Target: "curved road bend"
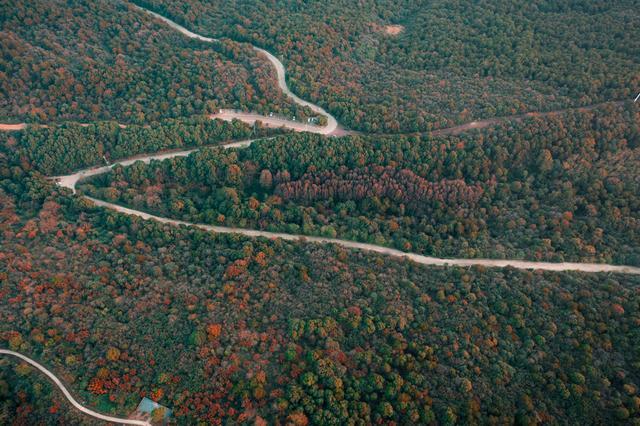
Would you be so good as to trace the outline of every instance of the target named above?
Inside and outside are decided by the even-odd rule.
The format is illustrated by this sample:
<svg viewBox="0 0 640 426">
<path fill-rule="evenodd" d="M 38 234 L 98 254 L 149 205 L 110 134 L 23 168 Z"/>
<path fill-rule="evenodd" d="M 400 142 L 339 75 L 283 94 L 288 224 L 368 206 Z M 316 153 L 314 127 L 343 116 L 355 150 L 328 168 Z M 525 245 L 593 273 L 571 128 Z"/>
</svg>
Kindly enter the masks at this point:
<svg viewBox="0 0 640 426">
<path fill-rule="evenodd" d="M 107 166 L 103 166 L 85 169 L 71 175 L 51 177 L 51 179 L 57 182 L 59 186 L 65 187 L 71 189 L 73 193 L 76 193 L 75 187 L 78 181 L 85 178 L 106 173 L 117 165 L 128 166 L 138 161 L 148 163 L 152 160 L 160 160 L 178 157 L 188 156 L 191 153 L 197 151 L 197 149 L 188 149 L 190 150 L 177 151 L 155 155 L 151 155 L 143 157 L 138 156 L 133 158 L 117 162 Z"/>
<path fill-rule="evenodd" d="M 138 161 L 148 164 L 153 160 L 162 160 L 186 156 L 203 148 L 208 147 L 221 147 L 226 149 L 231 148 L 242 148 L 247 147 L 253 143 L 256 139 L 251 139 L 247 140 L 243 140 L 220 145 L 209 145 L 183 150 L 176 150 L 166 151 L 148 155 L 143 154 L 117 161 L 109 165 L 84 169 L 70 175 L 50 177 L 50 179 L 56 181 L 59 186 L 71 189 L 74 194 L 76 193 L 75 187 L 78 181 L 91 176 L 102 174 L 107 172 L 117 165 L 128 166 L 133 164 Z M 264 138 L 263 140 L 268 140 L 273 138 Z"/>
<path fill-rule="evenodd" d="M 16 357 L 36 368 L 46 375 L 62 392 L 68 401 L 78 410 L 90 416 L 103 421 L 119 424 L 137 425 L 144 426 L 152 426 L 149 422 L 141 420 L 137 420 L 115 417 L 102 414 L 89 409 L 77 402 L 60 380 L 50 371 L 42 365 L 26 356 L 14 351 L 4 349 L 0 349 L 0 355 L 8 355 Z"/>
<path fill-rule="evenodd" d="M 289 120 L 278 117 L 272 117 L 254 113 L 226 109 L 222 109 L 217 113 L 208 116 L 212 119 L 218 119 L 231 122 L 235 119 L 239 120 L 247 124 L 251 125 L 258 121 L 264 126 L 270 128 L 280 128 L 284 127 L 299 132 L 306 132 L 324 135 L 341 136 L 354 133 L 355 132 L 346 131 L 341 128 L 335 127 L 331 130 L 328 126 L 322 127 L 315 125 L 302 122 Z"/>
<path fill-rule="evenodd" d="M 318 114 L 323 115 L 327 118 L 327 124 L 322 127 L 304 124 L 293 121 L 279 119 L 272 117 L 249 113 L 243 113 L 233 112 L 229 110 L 223 110 L 218 114 L 211 115 L 212 118 L 217 118 L 230 120 L 234 118 L 251 124 L 257 120 L 261 121 L 266 125 L 272 127 L 279 127 L 284 125 L 295 130 L 328 135 L 339 129 L 337 120 L 323 108 L 300 98 L 291 91 L 286 82 L 286 72 L 284 66 L 280 60 L 269 52 L 256 46 L 252 46 L 253 49 L 264 56 L 269 60 L 276 70 L 278 85 L 281 91 L 295 103 L 307 107 Z M 150 14 L 164 22 L 187 37 L 211 43 L 218 42 L 220 39 L 209 38 L 192 32 L 173 21 L 163 16 L 142 7 L 134 5 L 137 9 Z"/>
</svg>

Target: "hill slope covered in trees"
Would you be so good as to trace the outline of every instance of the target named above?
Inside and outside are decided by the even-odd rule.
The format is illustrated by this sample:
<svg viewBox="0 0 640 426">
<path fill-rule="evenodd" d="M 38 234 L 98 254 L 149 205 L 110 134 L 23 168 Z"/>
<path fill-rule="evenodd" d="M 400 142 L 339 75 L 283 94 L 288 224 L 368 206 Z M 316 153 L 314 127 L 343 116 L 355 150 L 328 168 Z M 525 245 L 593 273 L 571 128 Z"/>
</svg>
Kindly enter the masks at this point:
<svg viewBox="0 0 640 426">
<path fill-rule="evenodd" d="M 41 361 L 62 376 L 76 395 L 98 410 L 127 415 L 144 395 L 172 408 L 179 424 L 241 422 L 338 424 L 350 421 L 365 423 L 497 423 L 629 422 L 640 417 L 638 332 L 640 283 L 636 276 L 565 273 L 542 273 L 480 268 L 428 268 L 382 256 L 344 251 L 338 247 L 214 234 L 148 222 L 93 208 L 77 197 L 66 196 L 4 157 L 0 185 L 0 226 L 3 242 L 0 252 L 0 342 Z M 37 399 L 32 396 L 24 370 L 2 372 L 0 385 L 25 389 L 24 398 L 2 405 L 9 415 L 35 423 L 63 420 L 46 387 L 39 387 Z"/>
<path fill-rule="evenodd" d="M 640 90 L 640 27 L 636 25 L 640 12 L 636 0 L 575 2 L 570 0 L 414 1 L 367 0 L 356 3 L 346 0 L 310 2 L 236 0 L 217 2 L 201 0 L 135 0 L 140 4 L 153 9 L 203 34 L 245 40 L 266 48 L 280 56 L 288 70 L 292 89 L 301 96 L 321 103 L 349 128 L 373 132 L 422 131 L 477 119 L 510 115 L 521 112 L 550 110 L 634 97 Z M 386 25 L 399 24 L 405 29 L 395 36 L 385 32 Z"/>
<path fill-rule="evenodd" d="M 250 46 L 225 40 L 219 43 L 206 43 L 189 39 L 125 2 L 119 1 L 56 0 L 14 1 L 2 0 L 0 4 L 3 10 L 0 25 L 0 121 L 21 121 L 45 123 L 66 120 L 114 120 L 123 123 L 144 123 L 172 117 L 185 117 L 212 112 L 221 107 L 261 112 L 277 111 L 302 117 L 309 113 L 283 96 L 275 84 L 275 72 L 270 63 L 255 54 Z"/>
</svg>

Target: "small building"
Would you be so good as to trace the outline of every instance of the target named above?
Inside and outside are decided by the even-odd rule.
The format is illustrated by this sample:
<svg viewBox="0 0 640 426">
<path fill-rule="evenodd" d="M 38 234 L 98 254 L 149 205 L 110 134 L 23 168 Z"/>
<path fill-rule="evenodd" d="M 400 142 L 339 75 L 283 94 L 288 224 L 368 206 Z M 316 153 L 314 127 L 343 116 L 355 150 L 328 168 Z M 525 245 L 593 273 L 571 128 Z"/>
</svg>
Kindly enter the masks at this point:
<svg viewBox="0 0 640 426">
<path fill-rule="evenodd" d="M 157 422 L 162 421 L 163 423 L 168 421 L 172 414 L 172 410 L 148 398 L 144 397 L 136 408 L 136 412 L 142 415 L 148 416 L 152 421 Z"/>
</svg>

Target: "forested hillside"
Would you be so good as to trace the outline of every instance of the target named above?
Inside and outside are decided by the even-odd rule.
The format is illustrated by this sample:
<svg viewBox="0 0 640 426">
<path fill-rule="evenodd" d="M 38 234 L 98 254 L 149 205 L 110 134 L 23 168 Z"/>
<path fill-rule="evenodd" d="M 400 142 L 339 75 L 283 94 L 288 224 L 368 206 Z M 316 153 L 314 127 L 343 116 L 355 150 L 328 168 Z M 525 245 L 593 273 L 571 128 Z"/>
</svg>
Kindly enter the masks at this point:
<svg viewBox="0 0 640 426">
<path fill-rule="evenodd" d="M 29 127 L 20 132 L 0 133 L 0 143 L 9 148 L 11 154 L 39 172 L 49 176 L 66 174 L 90 166 L 101 165 L 112 161 L 145 153 L 154 153 L 174 149 L 194 148 L 200 146 L 267 136 L 282 133 L 280 129 L 265 129 L 258 126 L 250 126 L 238 121 L 228 122 L 201 117 L 195 117 L 186 119 L 169 119 L 150 125 L 130 125 L 125 128 L 114 122 L 98 122 L 88 125 L 67 123 L 54 127 Z"/>
<path fill-rule="evenodd" d="M 371 132 L 402 132 L 423 131 L 478 119 L 632 98 L 639 90 L 640 29 L 635 24 L 639 13 L 634 0 L 582 2 L 517 1 L 393 2 L 385 0 L 366 0 L 357 7 L 344 0 L 308 3 L 234 0 L 225 2 L 142 0 L 136 1 L 201 33 L 226 39 L 220 43 L 209 44 L 188 39 L 124 1 L 88 0 L 3 2 L 6 13 L 0 17 L 1 48 L 0 71 L 0 120 L 7 121 L 114 120 L 130 123 L 149 122 L 168 117 L 185 117 L 209 112 L 221 107 L 305 117 L 311 114 L 285 99 L 274 84 L 274 69 L 247 45 L 228 40 L 245 41 L 267 48 L 284 60 L 293 92 L 326 106 L 346 127 Z"/>
<path fill-rule="evenodd" d="M 448 257 L 488 257 L 559 261 L 572 260 L 640 264 L 640 181 L 640 114 L 633 104 L 534 118 L 455 136 L 425 137 L 353 137 L 328 139 L 306 134 L 282 136 L 238 151 L 204 150 L 189 157 L 114 169 L 111 173 L 94 177 L 82 189 L 100 198 L 187 221 L 337 237 L 393 246 L 403 250 Z"/>
<path fill-rule="evenodd" d="M 148 222 L 93 208 L 80 198 L 66 196 L 3 156 L 0 198 L 0 342 L 38 360 L 56 371 L 79 398 L 100 411 L 126 416 L 145 395 L 173 409 L 178 424 L 242 422 L 304 424 L 375 423 L 566 423 L 631 423 L 640 417 L 638 336 L 640 281 L 633 275 L 522 272 L 508 269 L 428 268 L 386 257 L 346 251 L 336 247 L 222 235 Z M 26 391 L 3 405 L 3 416 L 30 424 L 66 420 L 48 385 L 32 390 L 29 383 L 37 378 L 19 365 L 12 370 L 2 369 L 2 386 L 9 385 L 9 394 Z"/>
<path fill-rule="evenodd" d="M 0 122 L 51 122 L 63 120 L 114 120 L 124 123 L 145 123 L 168 117 L 186 117 L 211 112 L 222 107 L 261 112 L 278 111 L 288 115 L 305 116 L 305 111 L 285 98 L 275 84 L 275 72 L 269 62 L 259 56 L 247 45 L 226 41 L 212 44 L 189 39 L 123 1 L 91 0 L 0 0 L 0 53 Z"/>
<path fill-rule="evenodd" d="M 519 112 L 548 110 L 633 97 L 640 91 L 640 28 L 636 23 L 640 17 L 637 0 L 575 2 L 571 0 L 413 1 L 369 0 L 358 2 L 343 0 L 308 2 L 238 0 L 215 2 L 203 0 L 135 0 L 202 33 L 248 41 L 270 49 L 281 57 L 289 72 L 291 85 L 296 93 L 321 103 L 348 127 L 373 132 L 423 131 L 481 118 L 510 115 Z M 400 25 L 403 30 L 395 35 L 388 33 L 388 25 Z"/>
<path fill-rule="evenodd" d="M 355 425 L 554 424 L 640 425 L 640 274 L 550 272 L 505 268 L 425 266 L 404 258 L 293 239 L 251 237 L 141 219 L 95 206 L 84 194 L 169 218 L 232 227 L 351 239 L 423 254 L 463 259 L 479 257 L 640 265 L 640 108 L 630 101 L 640 90 L 640 10 L 637 0 L 477 0 L 328 0 L 320 2 L 281 0 L 0 0 L 0 123 L 32 122 L 23 130 L 0 133 L 0 346 L 34 359 L 53 371 L 83 406 L 126 419 L 144 396 L 172 410 L 171 425 Z M 95 424 L 76 409 L 39 372 L 16 359 L 0 355 L 0 425 Z M 308 103 L 293 104 L 277 87 L 275 69 L 247 43 L 268 49 L 284 61 L 292 91 L 337 115 L 341 138 L 209 119 L 208 113 L 220 108 L 303 117 L 312 114 Z M 200 148 L 186 157 L 121 166 L 79 182 L 77 195 L 47 179 L 137 155 Z M 206 36 L 224 38 L 218 44 L 191 40 L 133 5 L 150 8 Z M 249 147 L 225 149 L 218 144 L 257 138 Z"/>
</svg>

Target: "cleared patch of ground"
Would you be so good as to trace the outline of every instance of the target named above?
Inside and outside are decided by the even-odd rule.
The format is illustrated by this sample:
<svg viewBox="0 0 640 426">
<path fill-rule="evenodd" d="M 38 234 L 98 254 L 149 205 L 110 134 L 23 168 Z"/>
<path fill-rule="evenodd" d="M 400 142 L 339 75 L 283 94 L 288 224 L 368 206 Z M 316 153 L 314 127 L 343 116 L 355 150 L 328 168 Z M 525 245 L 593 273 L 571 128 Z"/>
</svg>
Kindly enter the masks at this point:
<svg viewBox="0 0 640 426">
<path fill-rule="evenodd" d="M 388 25 L 384 27 L 384 30 L 386 34 L 394 36 L 399 34 L 404 31 L 404 26 L 400 25 Z"/>
</svg>

